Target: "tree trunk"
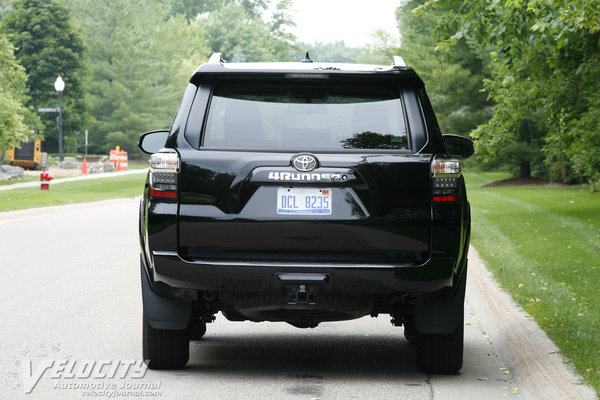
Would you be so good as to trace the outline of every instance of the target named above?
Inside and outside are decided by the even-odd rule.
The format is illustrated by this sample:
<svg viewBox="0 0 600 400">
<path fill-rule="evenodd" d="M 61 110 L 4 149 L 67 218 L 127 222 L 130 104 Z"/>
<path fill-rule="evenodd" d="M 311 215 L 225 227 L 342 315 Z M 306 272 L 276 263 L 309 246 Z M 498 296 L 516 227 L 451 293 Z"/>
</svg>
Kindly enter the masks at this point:
<svg viewBox="0 0 600 400">
<path fill-rule="evenodd" d="M 522 178 L 531 178 L 531 165 L 530 161 L 522 160 L 521 160 L 520 164 L 520 168 L 519 177 Z"/>
</svg>

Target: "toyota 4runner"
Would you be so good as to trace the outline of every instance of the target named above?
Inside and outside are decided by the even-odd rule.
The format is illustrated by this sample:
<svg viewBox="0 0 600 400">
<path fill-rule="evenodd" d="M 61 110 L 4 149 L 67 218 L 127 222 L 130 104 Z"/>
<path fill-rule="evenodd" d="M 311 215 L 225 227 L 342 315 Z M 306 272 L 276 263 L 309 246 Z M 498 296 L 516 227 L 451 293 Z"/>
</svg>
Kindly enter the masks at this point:
<svg viewBox="0 0 600 400">
<path fill-rule="evenodd" d="M 150 168 L 140 208 L 141 277 L 143 304 L 143 354 L 151 369 L 183 368 L 189 359 L 189 341 L 199 339 L 218 312 L 231 321 L 283 321 L 300 328 L 315 328 L 319 323 L 387 314 L 395 326 L 403 326 L 406 339 L 417 346 L 419 368 L 426 373 L 456 373 L 463 363 L 463 312 L 470 227 L 470 211 L 459 161 L 474 153 L 471 140 L 458 136 L 442 135 L 421 78 L 397 56 L 391 66 L 317 63 L 309 59 L 294 63 L 225 63 L 217 52 L 192 75 L 170 131 L 151 131 L 140 136 L 140 148 L 150 155 Z"/>
</svg>

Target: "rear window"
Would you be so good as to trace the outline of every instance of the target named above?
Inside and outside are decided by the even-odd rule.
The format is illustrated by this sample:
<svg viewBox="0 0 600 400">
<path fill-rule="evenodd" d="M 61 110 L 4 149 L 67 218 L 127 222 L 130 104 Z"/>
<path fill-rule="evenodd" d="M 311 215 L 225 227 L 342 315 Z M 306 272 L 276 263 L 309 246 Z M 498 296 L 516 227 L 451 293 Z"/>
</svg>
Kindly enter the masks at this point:
<svg viewBox="0 0 600 400">
<path fill-rule="evenodd" d="M 406 125 L 398 87 L 328 86 L 314 86 L 295 84 L 263 85 L 237 84 L 220 84 L 214 89 L 203 137 L 203 147 L 227 148 L 244 147 L 268 149 L 275 148 L 303 149 L 308 148 L 337 149 L 408 149 Z"/>
</svg>

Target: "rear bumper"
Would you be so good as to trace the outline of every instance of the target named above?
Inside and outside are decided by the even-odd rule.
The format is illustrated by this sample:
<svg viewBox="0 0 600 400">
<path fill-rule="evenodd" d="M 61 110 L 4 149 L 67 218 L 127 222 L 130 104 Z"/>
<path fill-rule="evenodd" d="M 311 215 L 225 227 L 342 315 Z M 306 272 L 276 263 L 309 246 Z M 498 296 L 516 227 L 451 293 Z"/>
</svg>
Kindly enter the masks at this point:
<svg viewBox="0 0 600 400">
<path fill-rule="evenodd" d="M 186 261 L 179 256 L 176 251 L 152 251 L 151 281 L 164 288 L 164 284 L 173 289 L 184 289 L 232 293 L 276 293 L 289 284 L 289 277 L 293 276 L 294 282 L 322 280 L 319 284 L 325 285 L 329 293 L 352 295 L 368 294 L 373 295 L 382 295 L 398 293 L 421 294 L 431 293 L 455 286 L 455 278 L 458 272 L 454 258 L 431 259 L 419 266 L 378 265 L 366 264 L 353 265 L 347 264 L 306 263 L 242 262 Z"/>
</svg>

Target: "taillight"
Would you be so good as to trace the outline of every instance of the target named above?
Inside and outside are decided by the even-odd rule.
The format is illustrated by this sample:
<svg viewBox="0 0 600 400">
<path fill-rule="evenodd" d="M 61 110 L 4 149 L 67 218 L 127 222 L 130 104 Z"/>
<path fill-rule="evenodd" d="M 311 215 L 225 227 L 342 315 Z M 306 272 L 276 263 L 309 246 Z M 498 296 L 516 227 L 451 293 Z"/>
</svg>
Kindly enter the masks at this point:
<svg viewBox="0 0 600 400">
<path fill-rule="evenodd" d="M 177 198 L 177 190 L 179 161 L 178 154 L 173 152 L 158 153 L 152 154 L 150 158 L 150 195 L 153 197 L 175 199 Z"/>
<path fill-rule="evenodd" d="M 460 161 L 453 159 L 433 159 L 431 166 L 433 186 L 432 191 L 433 197 L 432 199 L 434 203 L 451 203 L 459 201 L 458 184 L 461 173 Z"/>
</svg>

